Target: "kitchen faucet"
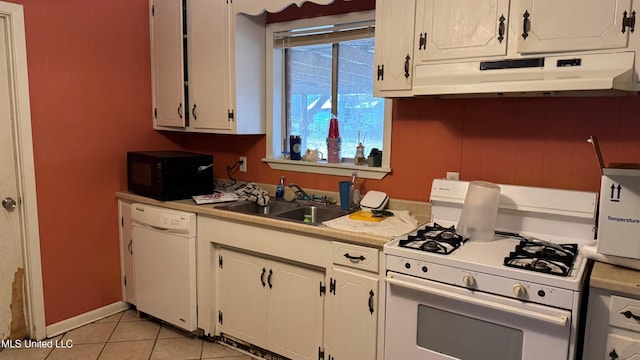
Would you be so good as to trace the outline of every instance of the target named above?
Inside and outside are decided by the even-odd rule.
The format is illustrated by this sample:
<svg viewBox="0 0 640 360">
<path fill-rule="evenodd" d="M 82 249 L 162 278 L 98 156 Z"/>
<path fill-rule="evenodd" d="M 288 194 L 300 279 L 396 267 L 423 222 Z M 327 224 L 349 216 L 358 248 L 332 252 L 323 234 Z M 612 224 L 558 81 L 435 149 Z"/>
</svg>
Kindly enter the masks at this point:
<svg viewBox="0 0 640 360">
<path fill-rule="evenodd" d="M 295 191 L 296 199 L 301 200 L 312 200 L 312 197 L 311 197 L 301 188 L 296 184 L 295 183 L 291 183 L 287 186 L 290 188 L 294 188 L 296 189 Z"/>
</svg>

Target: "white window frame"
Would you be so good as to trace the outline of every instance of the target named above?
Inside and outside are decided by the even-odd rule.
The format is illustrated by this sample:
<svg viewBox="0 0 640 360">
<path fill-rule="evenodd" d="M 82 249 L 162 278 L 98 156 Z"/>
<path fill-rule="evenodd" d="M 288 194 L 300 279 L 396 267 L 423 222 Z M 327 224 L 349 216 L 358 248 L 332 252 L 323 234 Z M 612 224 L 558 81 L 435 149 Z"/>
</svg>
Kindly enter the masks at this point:
<svg viewBox="0 0 640 360">
<path fill-rule="evenodd" d="M 381 179 L 390 172 L 392 115 L 392 100 L 385 99 L 382 167 L 369 167 L 365 165 L 356 165 L 351 162 L 335 163 L 319 163 L 281 159 L 282 147 L 283 127 L 286 110 L 284 87 L 284 58 L 282 50 L 273 46 L 274 33 L 300 28 L 337 24 L 351 23 L 375 19 L 375 10 L 365 11 L 268 24 L 266 28 L 266 130 L 266 157 L 262 159 L 274 170 L 280 170 L 343 176 L 350 176 L 356 170 L 360 178 Z"/>
</svg>

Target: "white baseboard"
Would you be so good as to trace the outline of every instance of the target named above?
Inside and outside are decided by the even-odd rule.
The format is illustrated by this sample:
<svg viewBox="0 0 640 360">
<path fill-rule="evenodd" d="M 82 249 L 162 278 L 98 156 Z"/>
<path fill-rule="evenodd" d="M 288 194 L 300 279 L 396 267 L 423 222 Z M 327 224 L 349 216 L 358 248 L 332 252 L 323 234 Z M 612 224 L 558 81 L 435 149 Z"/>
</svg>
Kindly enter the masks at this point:
<svg viewBox="0 0 640 360">
<path fill-rule="evenodd" d="M 131 307 L 128 303 L 120 301 L 86 313 L 46 326 L 46 337 L 50 338 L 82 326 L 123 311 Z"/>
</svg>

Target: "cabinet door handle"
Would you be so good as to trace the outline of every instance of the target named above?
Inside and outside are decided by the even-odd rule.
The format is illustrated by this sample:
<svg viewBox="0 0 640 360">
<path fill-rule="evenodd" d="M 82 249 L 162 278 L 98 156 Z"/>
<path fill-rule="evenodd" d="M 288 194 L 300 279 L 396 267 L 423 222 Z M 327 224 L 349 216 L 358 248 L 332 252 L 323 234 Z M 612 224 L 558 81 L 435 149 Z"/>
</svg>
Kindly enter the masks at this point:
<svg viewBox="0 0 640 360">
<path fill-rule="evenodd" d="M 266 273 L 266 269 L 264 268 L 263 267 L 260 279 L 263 287 L 267 286 L 266 285 L 266 281 L 265 283 L 264 277 Z"/>
<path fill-rule="evenodd" d="M 194 104 L 192 110 L 192 115 L 194 120 L 197 120 L 196 111 L 196 106 L 198 105 Z"/>
<path fill-rule="evenodd" d="M 269 272 L 268 279 L 267 277 L 267 282 L 269 286 L 270 290 L 272 288 L 272 284 L 271 280 L 273 273 L 272 269 L 270 269 Z"/>
<path fill-rule="evenodd" d="M 348 253 L 346 253 L 345 252 L 344 257 L 354 262 L 364 261 L 366 259 L 363 255 L 357 256 L 353 256 Z"/>
<path fill-rule="evenodd" d="M 531 23 L 530 18 L 529 20 L 530 15 L 527 10 L 526 12 L 523 14 L 523 31 L 522 38 L 526 40 L 529 35 L 528 33 L 529 33 L 531 27 Z"/>
<path fill-rule="evenodd" d="M 623 312 L 619 312 L 623 315 L 628 319 L 633 319 L 637 321 L 640 321 L 640 316 L 636 315 L 632 312 L 627 310 L 628 311 Z"/>
<path fill-rule="evenodd" d="M 133 255 L 132 243 L 132 239 L 130 239 L 130 242 L 128 244 L 128 249 L 131 255 Z"/>
<path fill-rule="evenodd" d="M 180 119 L 183 119 L 182 109 L 183 105 L 184 104 L 180 103 L 177 109 L 178 114 Z"/>
<path fill-rule="evenodd" d="M 629 32 L 633 33 L 635 29 L 635 18 L 636 12 L 632 10 L 631 16 L 627 18 L 627 11 L 624 11 L 623 16 L 622 27 L 622 31 L 623 35 L 626 31 L 626 28 L 629 27 Z"/>
<path fill-rule="evenodd" d="M 419 45 L 419 50 L 424 49 L 426 50 L 427 40 L 427 34 L 426 32 L 420 34 Z"/>
<path fill-rule="evenodd" d="M 410 74 L 409 72 L 410 66 L 410 60 L 411 58 L 408 53 L 405 59 L 405 63 L 404 65 L 405 75 L 404 73 L 405 78 L 409 78 Z"/>
<path fill-rule="evenodd" d="M 384 65 L 378 65 L 377 70 L 377 80 L 379 81 L 384 80 Z"/>
<path fill-rule="evenodd" d="M 368 302 L 369 311 L 372 315 L 374 311 L 374 294 L 373 290 L 370 290 Z"/>
<path fill-rule="evenodd" d="M 501 44 L 504 39 L 505 29 L 505 18 L 502 14 L 501 17 L 499 19 L 499 23 L 498 32 L 499 36 L 498 39 Z"/>
</svg>

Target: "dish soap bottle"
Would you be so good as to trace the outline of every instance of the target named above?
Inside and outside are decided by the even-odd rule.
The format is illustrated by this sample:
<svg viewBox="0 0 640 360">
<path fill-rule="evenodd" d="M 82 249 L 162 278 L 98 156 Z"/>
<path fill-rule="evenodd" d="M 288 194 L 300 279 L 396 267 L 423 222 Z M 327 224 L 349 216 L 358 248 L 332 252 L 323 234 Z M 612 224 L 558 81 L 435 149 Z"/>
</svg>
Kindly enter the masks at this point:
<svg viewBox="0 0 640 360">
<path fill-rule="evenodd" d="M 352 210 L 355 210 L 359 208 L 360 202 L 360 193 L 359 184 L 357 183 L 358 175 L 357 177 L 357 172 L 353 172 L 352 174 L 351 197 Z"/>
<path fill-rule="evenodd" d="M 283 176 L 281 176 L 279 184 L 277 186 L 275 195 L 277 200 L 280 200 L 284 198 L 284 181 L 285 177 Z"/>
</svg>

